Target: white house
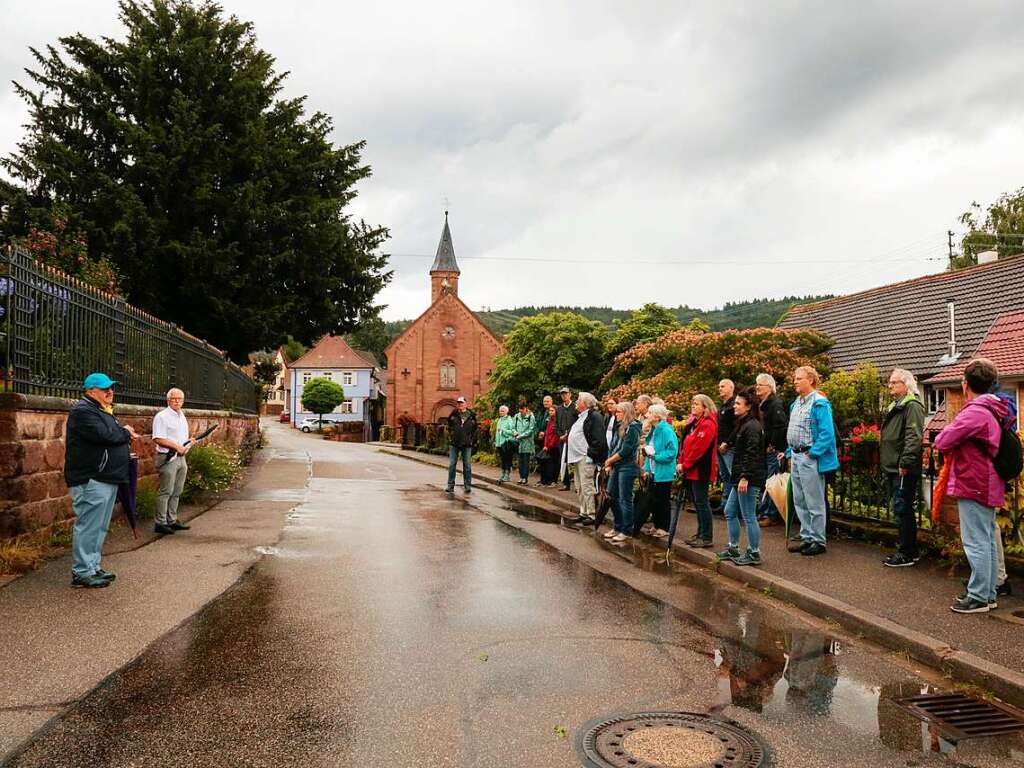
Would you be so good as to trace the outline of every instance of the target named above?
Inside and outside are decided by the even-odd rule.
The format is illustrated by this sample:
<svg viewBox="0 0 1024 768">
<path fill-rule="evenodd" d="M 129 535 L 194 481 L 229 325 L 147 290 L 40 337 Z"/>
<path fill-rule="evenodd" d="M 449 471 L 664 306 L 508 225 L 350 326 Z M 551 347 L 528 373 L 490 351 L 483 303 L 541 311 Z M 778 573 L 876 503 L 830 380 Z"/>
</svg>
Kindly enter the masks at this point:
<svg viewBox="0 0 1024 768">
<path fill-rule="evenodd" d="M 369 427 L 371 410 L 369 401 L 379 396 L 374 363 L 355 350 L 340 336 L 325 336 L 303 356 L 288 365 L 291 395 L 290 412 L 292 425 L 296 426 L 306 419 L 318 415 L 304 410 L 302 404 L 302 393 L 304 385 L 314 378 L 327 378 L 342 386 L 345 393 L 345 400 L 335 411 L 331 418 L 337 421 L 362 421 Z"/>
</svg>

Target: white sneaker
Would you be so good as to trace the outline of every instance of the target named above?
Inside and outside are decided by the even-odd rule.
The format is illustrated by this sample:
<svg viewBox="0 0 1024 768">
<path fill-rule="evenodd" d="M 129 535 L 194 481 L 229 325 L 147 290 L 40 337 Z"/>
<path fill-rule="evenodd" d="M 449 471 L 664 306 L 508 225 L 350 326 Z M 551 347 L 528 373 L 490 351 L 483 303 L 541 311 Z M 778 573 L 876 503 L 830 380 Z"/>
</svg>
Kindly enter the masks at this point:
<svg viewBox="0 0 1024 768">
<path fill-rule="evenodd" d="M 621 542 L 626 541 L 629 537 L 623 533 L 619 533 L 614 535 L 611 539 L 611 541 L 616 542 Z"/>
<path fill-rule="evenodd" d="M 618 535 L 616 531 L 612 530 L 610 530 L 604 534 L 604 538 L 609 539 L 611 539 Z"/>
</svg>

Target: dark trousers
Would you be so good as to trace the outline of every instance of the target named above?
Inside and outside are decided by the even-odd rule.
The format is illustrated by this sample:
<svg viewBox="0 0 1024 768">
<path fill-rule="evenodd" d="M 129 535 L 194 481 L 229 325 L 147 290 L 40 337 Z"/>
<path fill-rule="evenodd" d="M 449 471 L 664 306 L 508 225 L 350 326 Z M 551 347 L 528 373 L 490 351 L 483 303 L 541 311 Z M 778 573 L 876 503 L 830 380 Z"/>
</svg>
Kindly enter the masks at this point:
<svg viewBox="0 0 1024 768">
<path fill-rule="evenodd" d="M 471 462 L 472 449 L 469 447 L 463 447 L 449 446 L 449 455 L 448 480 L 447 486 L 448 490 L 454 489 L 456 477 L 456 469 L 460 457 L 462 462 L 464 486 L 467 490 L 471 488 L 472 477 Z"/>
<path fill-rule="evenodd" d="M 548 485 L 552 484 L 557 480 L 559 453 L 558 446 L 547 452 L 546 458 L 538 458 L 538 465 L 540 476 L 540 481 L 542 485 Z"/>
<path fill-rule="evenodd" d="M 668 530 L 670 525 L 670 510 L 672 481 L 656 482 L 652 484 L 652 492 L 651 509 L 652 521 L 656 529 Z"/>
<path fill-rule="evenodd" d="M 697 537 L 709 542 L 713 540 L 713 523 L 712 514 L 709 502 L 709 480 L 688 480 L 689 487 L 695 506 L 698 520 Z"/>
<path fill-rule="evenodd" d="M 899 531 L 899 550 L 905 557 L 912 558 L 918 557 L 917 534 L 917 523 L 915 505 L 920 482 L 920 474 L 910 474 L 903 476 L 896 474 L 890 474 L 889 478 L 892 495 L 893 508 Z"/>
<path fill-rule="evenodd" d="M 529 475 L 530 467 L 530 459 L 533 454 L 528 452 L 519 452 L 518 465 L 519 473 L 521 480 L 527 480 Z"/>
<path fill-rule="evenodd" d="M 559 472 L 565 460 L 565 454 L 567 450 L 567 443 L 560 443 L 559 462 Z M 567 468 L 563 484 L 566 489 L 571 489 L 572 485 L 572 479 L 568 471 L 568 466 Z"/>
<path fill-rule="evenodd" d="M 506 442 L 497 449 L 501 460 L 501 467 L 503 474 L 510 474 L 512 470 L 514 459 L 517 449 L 517 444 L 514 442 Z"/>
</svg>

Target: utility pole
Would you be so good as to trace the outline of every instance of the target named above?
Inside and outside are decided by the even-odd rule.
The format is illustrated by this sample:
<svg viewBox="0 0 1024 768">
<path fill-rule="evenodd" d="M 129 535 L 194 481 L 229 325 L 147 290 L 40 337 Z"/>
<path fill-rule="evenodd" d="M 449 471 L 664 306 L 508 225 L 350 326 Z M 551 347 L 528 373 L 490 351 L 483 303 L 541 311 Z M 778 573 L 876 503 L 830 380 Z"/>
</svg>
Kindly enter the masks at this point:
<svg viewBox="0 0 1024 768">
<path fill-rule="evenodd" d="M 947 233 L 948 241 L 949 263 L 949 270 L 954 272 L 954 259 L 953 240 L 954 232 L 950 229 Z"/>
</svg>

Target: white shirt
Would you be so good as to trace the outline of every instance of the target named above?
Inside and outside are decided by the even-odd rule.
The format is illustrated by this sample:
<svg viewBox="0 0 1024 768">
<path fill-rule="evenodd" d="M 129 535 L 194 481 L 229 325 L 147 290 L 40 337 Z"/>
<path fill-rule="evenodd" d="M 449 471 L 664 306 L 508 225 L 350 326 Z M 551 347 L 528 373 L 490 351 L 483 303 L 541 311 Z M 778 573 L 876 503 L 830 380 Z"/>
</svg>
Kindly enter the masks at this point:
<svg viewBox="0 0 1024 768">
<path fill-rule="evenodd" d="M 188 440 L 189 432 L 187 420 L 182 411 L 176 412 L 171 407 L 166 407 L 155 415 L 153 420 L 152 437 L 167 439 L 182 445 Z M 170 449 L 157 444 L 156 451 L 160 453 L 167 453 Z"/>
<path fill-rule="evenodd" d="M 577 419 L 572 426 L 568 434 L 567 445 L 567 463 L 574 463 L 587 458 L 588 444 L 583 429 L 589 411 L 585 411 L 577 415 Z"/>
</svg>

